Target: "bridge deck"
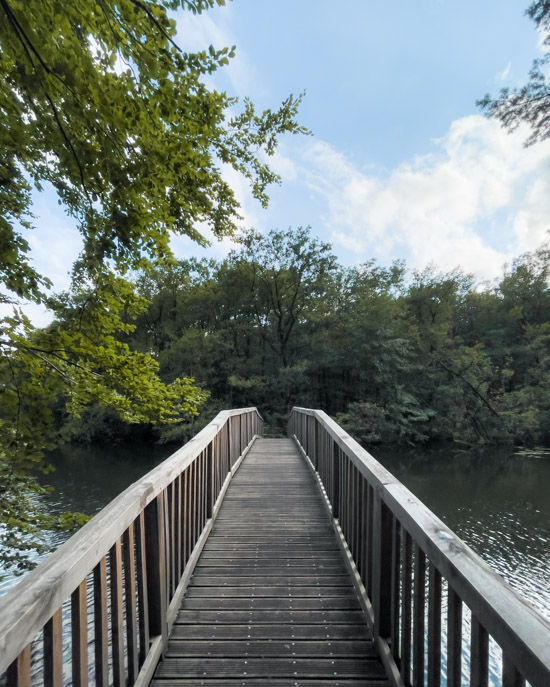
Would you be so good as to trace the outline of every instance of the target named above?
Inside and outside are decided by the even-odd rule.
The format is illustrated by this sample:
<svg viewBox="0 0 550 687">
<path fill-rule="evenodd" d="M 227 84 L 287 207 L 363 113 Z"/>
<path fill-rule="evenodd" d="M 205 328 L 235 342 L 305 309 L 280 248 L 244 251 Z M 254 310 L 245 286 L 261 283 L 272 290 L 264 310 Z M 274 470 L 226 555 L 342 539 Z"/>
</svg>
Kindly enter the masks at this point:
<svg viewBox="0 0 550 687">
<path fill-rule="evenodd" d="M 152 683 L 153 687 L 243 685 L 247 687 L 263 685 L 320 687 L 329 685 L 383 687 L 388 684 L 359 604 L 331 523 L 312 475 L 292 441 L 285 439 L 258 439 L 234 477 L 190 583 L 164 656 L 158 666 Z"/>
</svg>

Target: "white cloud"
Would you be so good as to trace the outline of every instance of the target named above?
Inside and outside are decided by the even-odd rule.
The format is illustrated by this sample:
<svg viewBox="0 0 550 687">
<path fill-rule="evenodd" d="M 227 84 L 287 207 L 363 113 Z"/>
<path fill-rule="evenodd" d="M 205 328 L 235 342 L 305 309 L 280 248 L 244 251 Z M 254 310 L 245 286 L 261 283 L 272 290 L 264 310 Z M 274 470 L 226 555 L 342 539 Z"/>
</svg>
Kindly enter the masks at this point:
<svg viewBox="0 0 550 687">
<path fill-rule="evenodd" d="M 502 82 L 506 81 L 510 73 L 511 69 L 511 62 L 509 62 L 505 68 L 505 69 L 498 73 L 496 77 L 496 80 Z"/>
<path fill-rule="evenodd" d="M 385 176 L 364 172 L 326 142 L 315 141 L 308 147 L 302 165 L 307 185 L 324 205 L 324 220 L 334 248 L 352 252 L 355 262 L 373 256 L 385 261 L 398 257 L 406 257 L 411 266 L 420 268 L 433 260 L 440 269 L 449 270 L 459 266 L 483 279 L 497 276 L 503 263 L 519 253 L 538 247 L 550 228 L 550 143 L 542 143 L 527 149 L 522 146 L 525 130 L 509 136 L 495 122 L 473 114 L 453 122 L 446 136 L 434 142 L 434 152 L 403 163 Z"/>
</svg>

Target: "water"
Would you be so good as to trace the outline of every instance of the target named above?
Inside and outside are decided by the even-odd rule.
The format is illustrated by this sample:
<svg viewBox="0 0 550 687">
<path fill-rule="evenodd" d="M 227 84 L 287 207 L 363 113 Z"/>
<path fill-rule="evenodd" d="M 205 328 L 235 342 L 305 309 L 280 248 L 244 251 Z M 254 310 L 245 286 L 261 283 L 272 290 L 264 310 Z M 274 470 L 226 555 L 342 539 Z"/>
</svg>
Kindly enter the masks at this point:
<svg viewBox="0 0 550 687">
<path fill-rule="evenodd" d="M 516 590 L 526 598 L 544 615 L 550 620 L 550 451 L 525 452 L 512 454 L 495 451 L 475 453 L 451 453 L 446 450 L 401 453 L 375 451 L 377 459 L 401 481 Z"/>
<path fill-rule="evenodd" d="M 163 446 L 137 444 L 133 446 L 100 445 L 94 446 L 78 446 L 66 445 L 49 455 L 48 461 L 55 467 L 55 471 L 41 477 L 41 484 L 53 487 L 53 492 L 40 496 L 41 504 L 46 511 L 52 514 L 57 514 L 67 511 L 77 511 L 92 515 L 98 512 L 121 492 L 174 452 L 174 446 Z M 8 574 L 0 581 L 0 595 L 15 585 L 22 577 Z M 48 543 L 54 547 L 58 546 L 68 538 L 69 534 L 62 532 L 52 532 L 47 535 Z"/>
</svg>

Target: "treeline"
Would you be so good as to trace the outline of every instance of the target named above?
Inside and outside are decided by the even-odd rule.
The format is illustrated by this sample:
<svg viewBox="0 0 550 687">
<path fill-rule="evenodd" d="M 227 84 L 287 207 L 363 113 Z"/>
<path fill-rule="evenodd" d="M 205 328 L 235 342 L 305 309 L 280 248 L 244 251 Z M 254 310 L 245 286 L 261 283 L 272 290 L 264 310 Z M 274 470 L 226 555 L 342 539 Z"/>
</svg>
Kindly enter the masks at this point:
<svg viewBox="0 0 550 687">
<path fill-rule="evenodd" d="M 550 444 L 550 245 L 522 256 L 505 269 L 497 284 L 481 286 L 459 270 L 442 275 L 434 266 L 411 274 L 400 260 L 385 268 L 372 261 L 348 269 L 340 266 L 329 245 L 312 237 L 308 229 L 273 231 L 265 237 L 250 230 L 225 261 L 185 260 L 135 279 L 137 292 L 151 301 L 148 310 L 140 316 L 127 342 L 139 350 L 150 352 L 157 358 L 165 382 L 188 375 L 210 394 L 199 418 L 188 424 L 159 428 L 164 440 L 184 438 L 224 407 L 259 406 L 272 434 L 284 432 L 287 413 L 293 405 L 323 408 L 363 443 L 414 443 L 440 440 L 474 444 Z M 87 412 L 72 433 L 80 439 L 119 435 L 126 430 L 112 416 L 96 408 Z"/>
</svg>

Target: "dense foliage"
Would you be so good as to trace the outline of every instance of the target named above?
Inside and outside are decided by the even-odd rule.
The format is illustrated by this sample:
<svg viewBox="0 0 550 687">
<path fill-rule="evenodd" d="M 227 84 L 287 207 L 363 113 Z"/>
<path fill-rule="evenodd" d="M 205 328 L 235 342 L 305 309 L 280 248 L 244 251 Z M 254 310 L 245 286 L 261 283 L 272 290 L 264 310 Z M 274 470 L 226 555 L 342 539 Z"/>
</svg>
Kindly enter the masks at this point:
<svg viewBox="0 0 550 687">
<path fill-rule="evenodd" d="M 441 440 L 472 444 L 550 443 L 550 246 L 516 259 L 493 286 L 481 286 L 459 271 L 441 275 L 434 267 L 411 275 L 400 261 L 383 268 L 372 261 L 347 270 L 338 264 L 329 246 L 311 237 L 307 228 L 286 232 L 274 231 L 264 237 L 250 230 L 237 249 L 222 261 L 185 261 L 137 278 L 137 291 L 152 302 L 128 338 L 136 349 L 152 352 L 159 364 L 161 376 L 167 383 L 183 374 L 190 375 L 211 394 L 203 417 L 222 407 L 257 405 L 267 418 L 270 432 L 283 432 L 287 412 L 294 404 L 325 409 L 368 445 L 380 442 L 413 443 Z M 75 435 L 100 436 L 104 429 L 101 414 L 96 413 L 74 429 Z M 164 430 L 165 439 L 174 438 L 191 427 Z"/>
<path fill-rule="evenodd" d="M 227 180 L 227 169 L 245 178 L 261 205 L 267 204 L 266 188 L 279 179 L 266 163 L 282 133 L 304 133 L 295 120 L 300 98 L 288 97 L 278 109 L 258 112 L 248 99 L 240 106 L 235 98 L 205 86 L 206 78 L 232 58 L 233 48 L 211 46 L 198 53 L 187 53 L 177 40 L 174 12 L 181 9 L 198 13 L 225 0 L 50 0 L 0 0 L 0 305 L 17 305 L 20 297 L 47 304 L 55 314 L 53 325 L 37 332 L 18 307 L 0 320 L 0 547 L 15 567 L 25 567 L 28 546 L 41 547 L 34 537 L 49 519 L 37 509 L 33 494 L 41 490 L 34 473 L 44 469 L 43 452 L 62 439 L 58 415 L 78 418 L 89 404 L 115 412 L 126 422 L 160 421 L 178 423 L 194 415 L 206 396 L 188 376 L 174 375 L 166 385 L 158 376 L 158 362 L 148 351 L 136 352 L 129 345 L 133 319 L 147 306 L 126 279 L 128 269 L 146 269 L 171 259 L 169 236 L 182 233 L 201 243 L 206 242 L 198 227 L 208 227 L 216 238 L 232 234 L 240 220 L 238 202 Z M 84 245 L 74 266 L 71 292 L 55 299 L 47 295 L 48 275 L 40 274 L 31 261 L 29 233 L 33 228 L 32 200 L 45 185 L 77 223 Z"/>
</svg>

